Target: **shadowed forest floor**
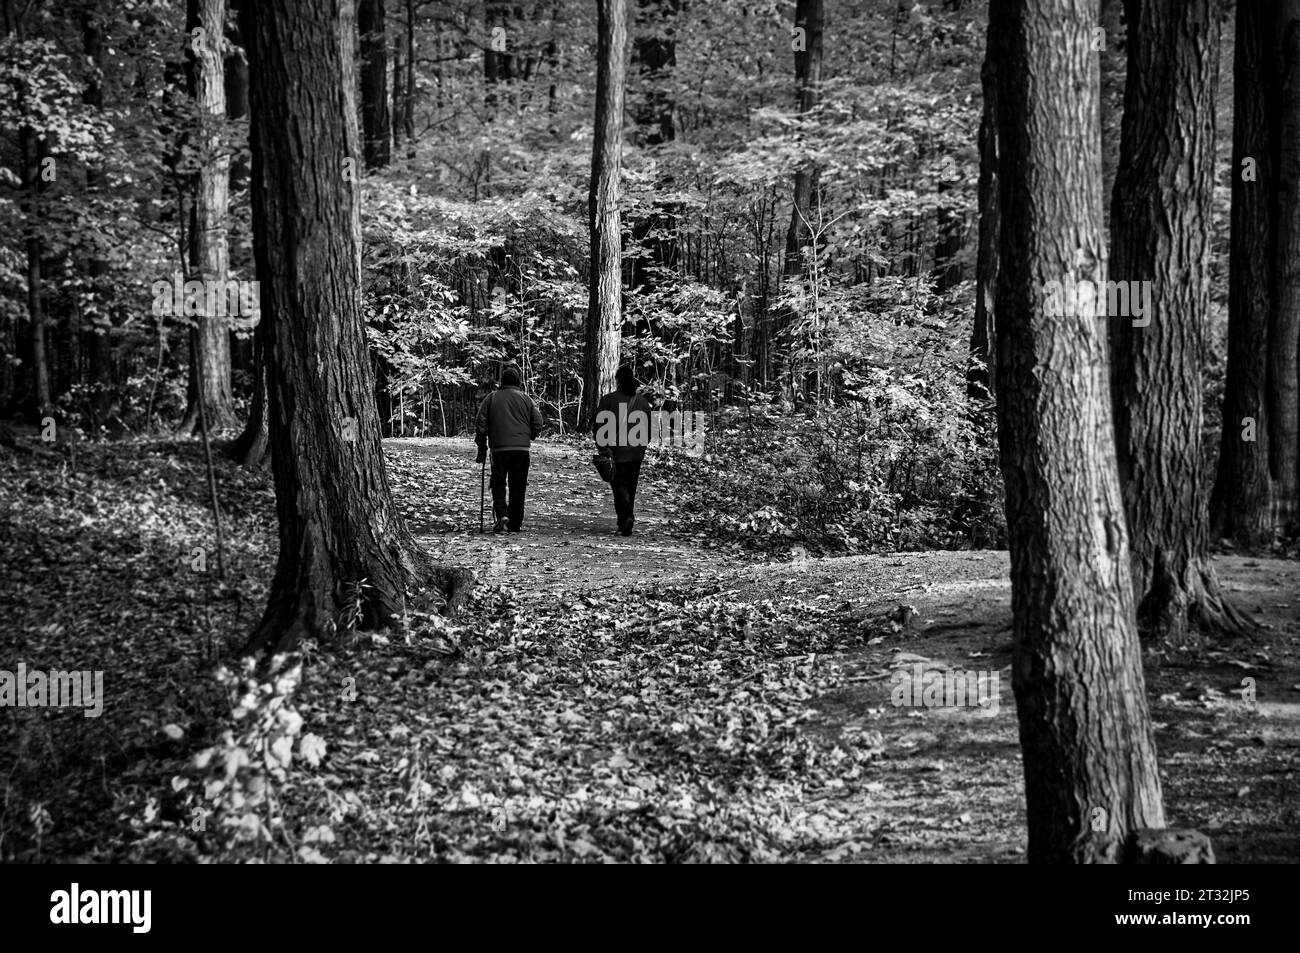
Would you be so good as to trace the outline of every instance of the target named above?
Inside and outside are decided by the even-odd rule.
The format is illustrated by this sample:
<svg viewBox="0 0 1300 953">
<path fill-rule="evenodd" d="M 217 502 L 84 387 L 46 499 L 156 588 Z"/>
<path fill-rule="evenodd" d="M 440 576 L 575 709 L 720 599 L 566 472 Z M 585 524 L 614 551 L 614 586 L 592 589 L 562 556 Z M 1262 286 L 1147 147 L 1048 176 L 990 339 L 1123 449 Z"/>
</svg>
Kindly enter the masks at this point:
<svg viewBox="0 0 1300 953">
<path fill-rule="evenodd" d="M 615 535 L 610 494 L 589 463 L 590 450 L 558 442 L 535 446 L 524 534 L 479 534 L 479 471 L 470 440 L 387 440 L 395 497 L 423 546 L 475 570 L 483 582 L 463 617 L 451 621 L 415 613 L 404 630 L 360 635 L 311 658 L 285 707 L 295 712 L 294 758 L 272 759 L 275 738 L 231 714 L 238 695 L 214 687 L 213 661 L 230 658 L 261 608 L 274 559 L 274 503 L 267 477 L 218 464 L 227 535 L 225 580 L 216 580 L 200 450 L 192 441 L 88 445 L 0 457 L 0 668 L 93 668 L 106 672 L 103 717 L 56 709 L 0 710 L 0 857 L 6 860 L 631 861 L 1016 862 L 1024 858 L 1023 792 L 1010 668 L 1010 593 L 1005 552 L 935 552 L 779 560 L 716 541 L 708 525 L 681 513 L 648 459 L 632 538 Z M 1197 827 L 1211 836 L 1220 862 L 1300 861 L 1300 800 L 1294 762 L 1300 743 L 1300 563 L 1232 556 L 1216 560 L 1228 592 L 1266 627 L 1255 641 L 1148 659 L 1148 682 L 1170 826 Z M 998 673 L 997 709 L 893 707 L 890 674 L 914 666 Z M 1254 679 L 1255 700 L 1243 697 L 1243 679 Z"/>
</svg>

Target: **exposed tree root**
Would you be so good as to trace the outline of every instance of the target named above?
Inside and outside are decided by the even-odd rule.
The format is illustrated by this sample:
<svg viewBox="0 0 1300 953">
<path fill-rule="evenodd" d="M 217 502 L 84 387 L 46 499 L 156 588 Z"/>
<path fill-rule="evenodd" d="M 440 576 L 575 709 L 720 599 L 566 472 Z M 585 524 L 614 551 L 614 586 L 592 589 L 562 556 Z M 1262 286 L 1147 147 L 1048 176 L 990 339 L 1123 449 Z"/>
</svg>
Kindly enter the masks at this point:
<svg viewBox="0 0 1300 953">
<path fill-rule="evenodd" d="M 1191 565 L 1181 574 L 1170 573 L 1164 560 L 1158 558 L 1151 584 L 1138 609 L 1138 624 L 1143 637 L 1148 644 L 1172 647 L 1195 647 L 1225 639 L 1251 637 L 1260 627 L 1232 603 L 1223 592 L 1211 562 L 1206 558 Z"/>
<path fill-rule="evenodd" d="M 305 537 L 302 552 L 288 562 L 282 557 L 277 569 L 267 609 L 242 650 L 244 655 L 275 654 L 293 650 L 305 637 L 328 643 L 350 630 L 372 630 L 400 624 L 407 614 L 408 598 L 417 591 L 432 589 L 433 602 L 445 615 L 457 614 L 474 587 L 475 577 L 471 570 L 435 562 L 404 533 L 393 554 L 397 559 L 377 558 L 371 560 L 366 572 L 357 578 L 346 578 L 323 559 L 310 534 Z"/>
</svg>

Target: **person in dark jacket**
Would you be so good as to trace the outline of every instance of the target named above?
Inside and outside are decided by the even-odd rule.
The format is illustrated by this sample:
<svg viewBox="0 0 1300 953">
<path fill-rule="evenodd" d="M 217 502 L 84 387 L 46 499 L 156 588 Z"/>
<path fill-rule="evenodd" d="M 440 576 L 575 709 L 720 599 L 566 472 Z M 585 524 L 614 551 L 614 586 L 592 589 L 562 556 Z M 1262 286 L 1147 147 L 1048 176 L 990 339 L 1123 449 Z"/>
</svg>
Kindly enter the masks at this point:
<svg viewBox="0 0 1300 953">
<path fill-rule="evenodd" d="M 483 463 L 489 448 L 492 454 L 490 483 L 493 500 L 494 523 L 493 532 L 519 532 L 522 528 L 525 494 L 530 463 L 531 441 L 537 438 L 544 421 L 535 402 L 522 391 L 520 372 L 513 366 L 507 366 L 502 372 L 499 389 L 483 400 L 479 407 L 476 419 L 477 463 Z M 507 505 L 507 484 L 509 491 L 509 500 Z"/>
<path fill-rule="evenodd" d="M 600 453 L 611 457 L 613 473 L 611 483 L 619 533 L 630 537 L 635 522 L 634 505 L 641 467 L 650 439 L 652 407 L 648 399 L 637 393 L 639 384 L 631 367 L 624 365 L 619 368 L 615 377 L 617 389 L 601 398 L 594 416 L 593 433 Z"/>
</svg>

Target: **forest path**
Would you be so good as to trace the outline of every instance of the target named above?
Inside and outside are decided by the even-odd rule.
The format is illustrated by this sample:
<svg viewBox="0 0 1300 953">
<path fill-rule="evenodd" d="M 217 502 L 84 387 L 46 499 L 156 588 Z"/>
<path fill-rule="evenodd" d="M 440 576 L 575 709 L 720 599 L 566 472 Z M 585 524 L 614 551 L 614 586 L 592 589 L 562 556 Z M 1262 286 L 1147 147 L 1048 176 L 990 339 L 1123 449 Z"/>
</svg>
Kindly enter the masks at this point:
<svg viewBox="0 0 1300 953">
<path fill-rule="evenodd" d="M 651 585 L 693 584 L 716 578 L 720 572 L 735 571 L 744 563 L 741 554 L 723 548 L 708 536 L 690 531 L 673 513 L 666 496 L 672 489 L 655 477 L 653 455 L 647 458 L 638 490 L 635 529 L 631 538 L 617 534 L 611 492 L 589 460 L 593 450 L 556 442 L 533 443 L 522 533 L 493 535 L 491 488 L 484 488 L 484 533 L 479 530 L 480 465 L 475 462 L 475 446 L 469 438 L 403 438 L 385 440 L 395 498 L 416 538 L 434 555 L 473 569 L 483 581 L 524 589 L 579 592 L 602 587 L 611 582 Z"/>
<path fill-rule="evenodd" d="M 915 609 L 915 629 L 979 631 L 1010 641 L 1009 555 L 1004 551 L 969 550 L 908 552 L 808 558 L 801 562 L 765 556 L 719 540 L 673 513 L 672 486 L 657 476 L 653 454 L 647 457 L 638 491 L 635 534 L 625 538 L 616 533 L 611 492 L 590 463 L 590 450 L 562 443 L 536 442 L 533 446 L 523 534 L 491 534 L 491 489 L 485 491 L 485 534 L 478 531 L 478 468 L 473 442 L 466 438 L 402 438 L 384 440 L 395 498 L 417 539 L 434 554 L 474 569 L 485 582 L 579 594 L 615 581 L 630 588 L 697 585 L 744 602 L 781 595 L 849 603 L 855 610 L 892 610 L 903 603 Z M 1214 561 L 1226 592 L 1248 613 L 1283 632 L 1300 626 L 1300 561 L 1221 554 Z"/>
<path fill-rule="evenodd" d="M 737 603 L 798 600 L 873 635 L 866 647 L 835 652 L 828 661 L 842 674 L 814 700 L 804 730 L 834 740 L 877 729 L 890 753 L 880 764 L 881 780 L 836 807 L 866 822 L 872 833 L 822 858 L 831 862 L 867 858 L 899 862 L 1024 859 L 1022 778 L 1011 676 L 1011 593 L 1006 551 L 936 551 L 811 558 L 798 562 L 741 550 L 693 529 L 673 513 L 672 487 L 656 476 L 653 458 L 648 458 L 637 503 L 637 532 L 628 539 L 615 534 L 611 495 L 589 462 L 590 450 L 559 443 L 535 443 L 523 535 L 478 534 L 475 447 L 468 439 L 386 440 L 396 496 L 420 541 L 433 552 L 475 569 L 486 583 L 571 597 L 619 583 L 627 596 L 668 586 Z M 1213 837 L 1220 861 L 1291 861 L 1300 856 L 1300 840 L 1292 811 L 1300 780 L 1294 769 L 1300 726 L 1300 561 L 1221 555 L 1214 560 L 1225 590 L 1238 606 L 1265 625 L 1257 637 L 1147 661 L 1147 685 L 1172 823 L 1198 826 Z M 890 701 L 890 675 L 918 664 L 940 671 L 981 670 L 1000 674 L 998 710 L 895 708 Z M 1255 679 L 1259 700 L 1247 703 L 1241 692 L 1246 678 Z"/>
<path fill-rule="evenodd" d="M 636 527 L 631 538 L 616 533 L 612 494 L 590 463 L 591 448 L 546 441 L 533 443 L 523 533 L 492 534 L 491 489 L 484 490 L 484 533 L 479 533 L 479 465 L 474 462 L 476 448 L 469 438 L 395 438 L 384 441 L 395 499 L 415 536 L 433 555 L 473 569 L 484 582 L 529 590 L 548 590 L 577 594 L 617 583 L 631 590 L 661 586 L 699 586 L 744 602 L 771 597 L 778 588 L 782 595 L 827 600 L 835 596 L 861 608 L 887 607 L 928 594 L 940 612 L 968 604 L 977 592 L 1010 611 L 1007 554 L 979 551 L 943 551 L 807 558 L 801 565 L 781 556 L 765 556 L 719 540 L 673 513 L 673 486 L 658 476 L 652 451 L 643 467 L 636 505 Z"/>
<path fill-rule="evenodd" d="M 425 547 L 487 575 L 464 618 L 321 653 L 299 690 L 298 702 L 330 749 L 329 772 L 287 789 L 285 810 L 300 834 L 352 804 L 328 858 L 613 860 L 1020 861 L 1024 856 L 1024 795 L 1011 669 L 1010 592 L 1006 552 L 942 551 L 809 558 L 742 550 L 716 539 L 677 503 L 661 465 L 648 464 L 636 535 L 615 536 L 610 499 L 580 444 L 539 444 L 524 535 L 478 534 L 474 448 L 468 440 L 396 440 L 386 445 L 395 497 Z M 103 817 L 135 832 L 190 756 L 168 725 L 201 742 L 212 735 L 215 697 L 194 689 L 217 651 L 236 652 L 265 601 L 275 562 L 275 500 L 268 475 L 216 458 L 226 533 L 224 584 L 193 562 L 213 541 L 204 458 L 197 440 L 93 444 L 21 459 L 0 457 L 0 609 L 0 656 L 36 669 L 103 670 L 108 693 L 102 720 L 50 709 L 31 722 L 0 718 L 0 762 L 27 766 L 0 779 L 6 803 L 43 806 L 57 822 L 40 835 L 0 818 L 0 846 L 24 857 L 151 861 L 198 857 L 187 827 L 158 813 L 148 836 L 98 838 Z M 1147 687 L 1169 823 L 1210 833 L 1220 862 L 1300 860 L 1300 561 L 1222 555 L 1215 562 L 1237 606 L 1267 625 L 1255 638 L 1147 658 Z M 996 709 L 894 703 L 893 677 L 914 667 L 998 676 Z M 412 801 L 409 773 L 386 768 L 412 758 L 416 739 L 430 753 L 423 776 L 432 810 Z M 339 684 L 350 676 L 364 688 L 357 705 L 339 706 Z M 103 771 L 125 757 L 133 766 L 119 783 Z"/>
</svg>

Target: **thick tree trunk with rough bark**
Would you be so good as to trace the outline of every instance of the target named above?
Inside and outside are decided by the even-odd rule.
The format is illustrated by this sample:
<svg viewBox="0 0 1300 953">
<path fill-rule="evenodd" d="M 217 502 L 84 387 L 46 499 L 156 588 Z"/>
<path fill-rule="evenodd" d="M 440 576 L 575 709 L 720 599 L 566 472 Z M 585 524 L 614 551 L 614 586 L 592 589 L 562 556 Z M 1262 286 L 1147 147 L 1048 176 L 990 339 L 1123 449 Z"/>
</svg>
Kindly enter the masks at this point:
<svg viewBox="0 0 1300 953">
<path fill-rule="evenodd" d="M 1277 143 L 1274 132 L 1277 103 L 1271 51 L 1275 21 L 1263 3 L 1237 3 L 1234 58 L 1234 125 L 1230 256 L 1228 354 L 1218 470 L 1211 502 L 1211 529 L 1216 538 L 1227 538 L 1247 547 L 1266 544 L 1272 538 L 1272 489 L 1269 469 L 1271 425 L 1268 418 L 1267 353 L 1277 239 L 1276 222 Z"/>
<path fill-rule="evenodd" d="M 199 121 L 196 137 L 202 159 L 196 179 L 191 256 L 195 271 L 192 279 L 224 285 L 229 276 L 227 233 L 230 175 L 230 154 L 222 142 L 221 130 L 226 118 L 224 47 L 225 0 L 190 0 L 186 54 L 193 58 L 194 91 Z M 180 430 L 185 433 L 199 430 L 199 400 L 203 403 L 209 433 L 237 426 L 231 388 L 231 355 L 229 321 L 224 315 L 203 313 L 196 317 L 197 326 L 191 331 L 190 404 Z M 195 28 L 203 31 L 198 38 L 193 37 Z"/>
<path fill-rule="evenodd" d="M 384 0 L 359 0 L 357 14 L 361 54 L 362 125 L 366 169 L 377 169 L 389 166 L 391 159 L 391 124 L 388 98 L 386 20 Z"/>
<path fill-rule="evenodd" d="M 359 156 L 351 44 L 350 0 L 262 0 L 245 8 L 243 28 L 250 59 L 253 177 L 251 192 L 262 318 L 266 326 L 270 433 L 280 532 L 279 558 L 265 615 L 249 639 L 247 651 L 291 649 L 302 637 L 328 637 L 350 627 L 391 624 L 403 616 L 409 589 L 434 584 L 453 609 L 473 582 L 470 573 L 432 565 L 414 542 L 393 503 L 383 457 L 361 306 L 360 222 L 356 184 L 345 172 L 347 159 Z"/>
<path fill-rule="evenodd" d="M 598 57 L 594 138 L 589 198 L 589 220 L 591 255 L 588 310 L 585 327 L 585 364 L 583 406 L 579 427 L 588 427 L 601 396 L 611 390 L 619 358 L 622 323 L 622 288 L 621 221 L 619 207 L 619 177 L 622 160 L 623 115 L 625 76 L 626 17 L 625 0 L 598 0 Z"/>
<path fill-rule="evenodd" d="M 1125 523 L 1115 462 L 1104 320 L 1085 308 L 1052 313 L 1049 282 L 1104 281 L 1106 269 L 1102 215 L 1097 58 L 1090 45 L 1098 8 L 1093 0 L 992 0 L 988 32 L 989 52 L 996 65 L 999 143 L 1000 265 L 997 287 L 998 410 L 1010 545 L 1014 631 L 1013 678 L 1025 774 L 1030 862 L 1103 862 L 1119 859 L 1132 831 L 1165 826 L 1134 613 Z"/>
<path fill-rule="evenodd" d="M 1269 333 L 1268 392 L 1272 400 L 1269 416 L 1271 431 L 1269 441 L 1275 527 L 1290 534 L 1300 533 L 1300 0 L 1280 0 L 1275 34 L 1280 44 L 1277 54 L 1280 80 L 1278 198 L 1277 222 L 1278 236 L 1274 297 Z"/>
<path fill-rule="evenodd" d="M 998 195 L 998 152 L 996 118 L 996 83 L 993 71 L 996 65 L 990 61 L 985 62 L 982 72 L 983 107 L 978 137 L 980 164 L 977 194 L 979 220 L 975 291 L 976 297 L 967 376 L 967 397 L 973 400 L 988 400 L 996 392 L 996 363 L 992 345 L 995 339 L 995 298 L 998 269 L 999 216 Z"/>
<path fill-rule="evenodd" d="M 1210 305 L 1209 266 L 1214 179 L 1215 113 L 1220 27 L 1216 0 L 1188 0 L 1177 11 L 1159 0 L 1127 0 L 1127 84 L 1111 217 L 1112 252 L 1109 277 L 1130 289 L 1150 288 L 1129 301 L 1128 313 L 1108 314 L 1112 352 L 1112 388 L 1118 465 L 1130 533 L 1132 576 L 1140 629 L 1154 640 L 1185 646 L 1204 636 L 1248 629 L 1249 621 L 1225 602 L 1209 557 L 1206 467 L 1201 447 L 1204 338 Z M 1149 306 L 1149 313 L 1133 317 L 1135 302 Z"/>
</svg>

